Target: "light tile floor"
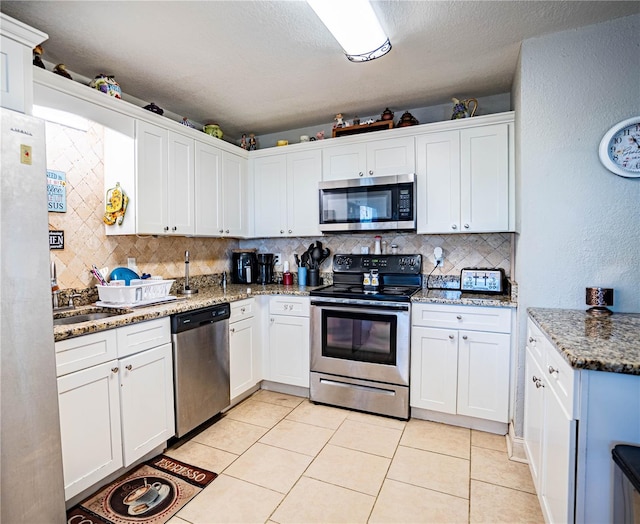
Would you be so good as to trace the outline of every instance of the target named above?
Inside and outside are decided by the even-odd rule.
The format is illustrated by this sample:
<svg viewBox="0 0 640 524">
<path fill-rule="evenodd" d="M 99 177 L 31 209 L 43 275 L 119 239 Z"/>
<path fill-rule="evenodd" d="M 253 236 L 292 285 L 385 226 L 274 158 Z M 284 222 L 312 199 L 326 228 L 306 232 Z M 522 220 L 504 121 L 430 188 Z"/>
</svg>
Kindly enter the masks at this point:
<svg viewBox="0 0 640 524">
<path fill-rule="evenodd" d="M 220 476 L 170 520 L 169 524 L 256 523 L 468 523 L 525 522 L 542 523 L 543 519 L 527 465 L 508 460 L 505 437 L 468 429 L 414 419 L 407 422 L 314 404 L 303 398 L 262 390 L 228 412 L 217 422 L 185 443 L 166 452 L 171 457 L 217 472 Z"/>
</svg>

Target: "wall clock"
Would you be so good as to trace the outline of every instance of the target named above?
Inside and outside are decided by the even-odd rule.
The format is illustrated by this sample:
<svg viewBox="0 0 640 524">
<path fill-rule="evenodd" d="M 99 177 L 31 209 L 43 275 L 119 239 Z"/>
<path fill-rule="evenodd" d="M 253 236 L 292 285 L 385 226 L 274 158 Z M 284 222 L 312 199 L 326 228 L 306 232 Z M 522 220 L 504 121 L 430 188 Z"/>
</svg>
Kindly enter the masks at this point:
<svg viewBox="0 0 640 524">
<path fill-rule="evenodd" d="M 605 134 L 600 142 L 599 151 L 599 156 L 602 163 L 608 170 L 620 176 L 627 177 L 640 177 L 640 116 L 636 116 L 620 122 L 611 127 Z"/>
</svg>

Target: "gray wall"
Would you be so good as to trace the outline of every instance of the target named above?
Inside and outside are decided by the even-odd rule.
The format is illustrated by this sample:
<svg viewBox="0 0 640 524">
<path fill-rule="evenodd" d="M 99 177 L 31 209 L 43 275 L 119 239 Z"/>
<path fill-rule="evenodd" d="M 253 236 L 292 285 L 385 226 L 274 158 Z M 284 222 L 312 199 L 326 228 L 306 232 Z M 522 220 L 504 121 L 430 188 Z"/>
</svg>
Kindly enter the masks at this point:
<svg viewBox="0 0 640 524">
<path fill-rule="evenodd" d="M 522 44 L 520 62 L 512 97 L 516 113 L 517 199 L 519 233 L 516 237 L 515 279 L 519 282 L 519 361 L 517 395 L 515 410 L 516 434 L 522 435 L 523 378 L 526 320 L 526 308 L 531 307 L 585 309 L 585 287 L 592 286 L 615 288 L 615 312 L 640 312 L 640 180 L 616 176 L 604 168 L 598 159 L 598 145 L 603 135 L 613 124 L 640 113 L 640 14 L 578 29 L 527 40 Z"/>
</svg>

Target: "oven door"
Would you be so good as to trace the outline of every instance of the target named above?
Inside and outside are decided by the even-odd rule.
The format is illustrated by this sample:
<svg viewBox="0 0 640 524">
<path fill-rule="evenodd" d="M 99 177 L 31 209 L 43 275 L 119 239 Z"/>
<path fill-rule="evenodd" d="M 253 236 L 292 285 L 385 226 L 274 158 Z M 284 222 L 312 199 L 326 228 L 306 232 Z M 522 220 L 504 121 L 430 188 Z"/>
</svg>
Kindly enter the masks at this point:
<svg viewBox="0 0 640 524">
<path fill-rule="evenodd" d="M 379 305 L 363 304 L 338 304 L 321 300 L 311 300 L 311 371 L 405 386 L 409 386 L 409 355 L 410 305 L 405 303 Z"/>
</svg>

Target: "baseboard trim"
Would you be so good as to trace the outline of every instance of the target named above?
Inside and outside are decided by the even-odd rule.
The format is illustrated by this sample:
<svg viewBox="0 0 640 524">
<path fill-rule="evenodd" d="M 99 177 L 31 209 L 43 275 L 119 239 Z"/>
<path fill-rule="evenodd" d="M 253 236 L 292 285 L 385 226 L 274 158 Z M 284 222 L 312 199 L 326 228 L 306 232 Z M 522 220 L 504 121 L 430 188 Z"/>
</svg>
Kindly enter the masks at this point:
<svg viewBox="0 0 640 524">
<path fill-rule="evenodd" d="M 528 464 L 528 458 L 527 460 L 524 444 L 524 438 L 515 436 L 515 432 L 514 427 L 512 421 L 509 425 L 509 429 L 506 440 L 507 442 L 507 449 L 508 455 L 510 460 L 514 461 Z"/>
<path fill-rule="evenodd" d="M 279 393 L 287 394 L 302 397 L 309 398 L 309 388 L 274 382 L 263 380 L 261 384 L 261 389 L 272 391 Z"/>
<path fill-rule="evenodd" d="M 411 418 L 431 421 L 488 432 L 500 435 L 506 435 L 508 431 L 508 427 L 506 423 L 492 421 L 461 415 L 455 415 L 419 408 L 411 407 Z"/>
</svg>

